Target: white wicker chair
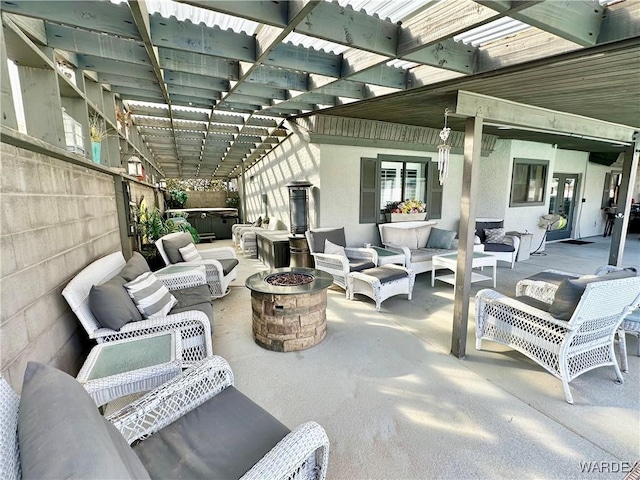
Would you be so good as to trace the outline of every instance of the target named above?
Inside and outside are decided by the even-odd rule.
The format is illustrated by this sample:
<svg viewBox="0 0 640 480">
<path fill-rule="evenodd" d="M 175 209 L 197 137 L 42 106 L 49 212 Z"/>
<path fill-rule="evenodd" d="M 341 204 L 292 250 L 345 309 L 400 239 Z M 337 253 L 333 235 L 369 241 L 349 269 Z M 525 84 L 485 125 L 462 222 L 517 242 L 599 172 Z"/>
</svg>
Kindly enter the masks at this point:
<svg viewBox="0 0 640 480">
<path fill-rule="evenodd" d="M 483 339 L 491 340 L 512 347 L 533 360 L 562 381 L 567 403 L 574 403 L 568 383 L 586 371 L 602 366 L 613 365 L 618 382 L 622 383 L 623 379 L 614 351 L 614 337 L 623 319 L 633 309 L 629 306 L 640 302 L 640 276 L 588 283 L 574 312 L 568 321 L 557 319 L 547 312 L 489 289 L 480 290 L 476 296 L 476 348 L 481 351 Z"/>
<path fill-rule="evenodd" d="M 562 278 L 575 279 L 581 276 L 571 272 L 549 269 L 542 272 L 543 277 L 556 277 L 552 280 L 539 280 L 539 274 L 520 280 L 516 285 L 516 296 L 528 296 L 544 302 L 548 304 L 552 303 L 560 282 Z M 637 303 L 633 311 L 625 317 L 617 332 L 620 352 L 620 367 L 623 372 L 628 372 L 628 367 L 626 340 L 626 334 L 634 335 L 638 338 L 637 355 L 640 356 L 640 303 Z M 604 275 L 608 273 L 623 270 L 625 268 L 609 265 L 603 265 L 595 270 L 594 275 Z"/>
<path fill-rule="evenodd" d="M 183 341 L 183 360 L 187 363 L 192 363 L 208 356 L 212 355 L 211 328 L 209 319 L 205 313 L 198 311 L 190 311 L 173 314 L 167 316 L 128 323 L 118 330 L 102 327 L 92 313 L 89 307 L 89 294 L 92 286 L 101 284 L 117 275 L 122 269 L 126 263 L 121 252 L 116 252 L 99 259 L 87 266 L 72 279 L 63 290 L 62 294 L 91 338 L 100 343 L 145 335 L 157 332 L 173 330 L 179 330 Z M 166 284 L 168 289 L 184 288 L 204 284 L 206 280 L 202 277 L 201 273 L 196 270 L 187 275 L 182 275 L 180 284 L 174 279 Z"/>
<path fill-rule="evenodd" d="M 327 272 L 332 275 L 335 283 L 345 290 L 347 298 L 349 298 L 349 284 L 347 280 L 347 275 L 352 271 L 356 271 L 362 268 L 353 266 L 369 264 L 363 268 L 371 268 L 377 266 L 378 260 L 378 254 L 374 249 L 370 248 L 346 247 L 346 243 L 344 239 L 344 231 L 342 227 L 338 228 L 328 227 L 330 228 L 322 228 L 312 229 L 305 232 L 310 252 L 314 259 L 316 269 Z M 345 247 L 345 256 L 324 253 L 324 249 L 320 250 L 315 241 L 319 241 L 324 248 L 324 239 L 328 236 L 336 244 Z"/>
<path fill-rule="evenodd" d="M 234 409 L 236 404 L 208 403 L 227 388 L 233 387 L 234 376 L 227 362 L 220 357 L 214 356 L 206 359 L 125 407 L 107 417 L 129 444 L 139 441 L 134 450 L 142 446 L 149 437 L 171 424 L 179 427 L 182 418 L 197 407 L 208 408 L 210 412 L 213 406 Z M 323 428 L 315 422 L 308 422 L 298 426 L 278 442 L 242 476 L 243 480 L 277 479 L 288 480 L 322 480 L 326 477 L 329 449 L 329 440 Z M 7 480 L 17 480 L 21 478 L 20 446 L 17 429 L 20 399 L 3 378 L 0 378 L 0 422 L 3 426 L 0 441 L 0 478 Z M 200 439 L 205 445 L 225 441 L 224 435 L 203 424 L 203 429 L 208 429 L 210 437 Z M 198 469 L 201 461 L 194 452 L 184 452 L 183 463 L 198 463 Z M 244 409 L 252 409 L 263 417 L 270 415 L 247 399 Z M 86 438 L 87 450 L 101 456 L 105 452 L 91 450 L 92 438 Z M 145 463 L 144 457 L 140 457 L 145 468 L 153 468 L 153 462 Z M 74 452 L 65 451 L 65 455 L 73 455 Z M 197 450 L 207 452 L 201 445 Z M 246 452 L 229 452 L 242 455 Z M 57 415 L 56 410 L 49 415 Z"/>
<path fill-rule="evenodd" d="M 204 265 L 206 270 L 206 277 L 210 292 L 213 299 L 224 297 L 229 293 L 229 286 L 231 282 L 237 278 L 237 264 L 225 275 L 223 266 L 220 260 L 234 260 L 237 258 L 236 253 L 232 247 L 219 247 L 209 249 L 197 250 L 203 261 L 187 262 L 181 262 L 180 265 Z M 171 262 L 166 252 L 163 244 L 164 240 L 174 238 L 184 234 L 181 232 L 166 234 L 155 242 L 157 248 L 163 259 L 166 266 L 171 265 Z"/>
</svg>

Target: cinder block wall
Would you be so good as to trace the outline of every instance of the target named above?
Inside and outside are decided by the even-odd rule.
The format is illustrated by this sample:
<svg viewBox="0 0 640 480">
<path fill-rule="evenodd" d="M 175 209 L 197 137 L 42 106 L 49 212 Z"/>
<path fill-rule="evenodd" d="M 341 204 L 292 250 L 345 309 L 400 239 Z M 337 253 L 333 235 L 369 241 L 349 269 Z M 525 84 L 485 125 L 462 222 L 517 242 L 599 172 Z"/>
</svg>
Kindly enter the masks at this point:
<svg viewBox="0 0 640 480">
<path fill-rule="evenodd" d="M 3 143 L 0 149 L 1 162 L 0 205 L 0 337 L 1 373 L 18 392 L 21 388 L 22 378 L 27 361 L 34 360 L 49 364 L 75 375 L 79 369 L 87 349 L 91 344 L 84 330 L 62 296 L 61 291 L 69 280 L 86 265 L 96 259 L 121 248 L 115 199 L 113 176 Z"/>
</svg>

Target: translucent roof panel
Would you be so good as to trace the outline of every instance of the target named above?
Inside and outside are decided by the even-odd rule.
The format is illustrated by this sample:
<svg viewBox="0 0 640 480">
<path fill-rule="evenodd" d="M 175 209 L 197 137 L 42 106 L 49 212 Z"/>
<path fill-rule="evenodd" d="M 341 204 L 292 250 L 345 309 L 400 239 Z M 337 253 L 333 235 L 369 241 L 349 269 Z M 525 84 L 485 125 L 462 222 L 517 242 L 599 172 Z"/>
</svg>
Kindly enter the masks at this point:
<svg viewBox="0 0 640 480">
<path fill-rule="evenodd" d="M 146 0 L 147 6 L 150 13 L 158 13 L 166 18 L 174 16 L 181 21 L 188 19 L 195 24 L 202 23 L 210 27 L 217 26 L 224 30 L 230 29 L 235 32 L 240 33 L 244 32 L 249 35 L 253 35 L 256 31 L 259 25 L 255 22 L 212 11 L 198 7 L 175 2 L 170 0 Z"/>
<path fill-rule="evenodd" d="M 517 20 L 512 19 L 508 17 L 504 17 L 476 28 L 467 31 L 461 34 L 454 36 L 454 40 L 474 46 L 481 46 L 492 41 L 498 40 L 521 31 L 531 28 L 530 26 Z"/>
<path fill-rule="evenodd" d="M 441 2 L 443 0 L 337 0 L 337 4 L 344 7 L 348 5 L 356 11 L 364 10 L 368 15 L 376 15 L 380 18 L 387 19 L 392 22 L 402 21 L 409 16 L 413 16 L 417 12 Z M 324 0 L 328 2 L 333 0 Z"/>
</svg>

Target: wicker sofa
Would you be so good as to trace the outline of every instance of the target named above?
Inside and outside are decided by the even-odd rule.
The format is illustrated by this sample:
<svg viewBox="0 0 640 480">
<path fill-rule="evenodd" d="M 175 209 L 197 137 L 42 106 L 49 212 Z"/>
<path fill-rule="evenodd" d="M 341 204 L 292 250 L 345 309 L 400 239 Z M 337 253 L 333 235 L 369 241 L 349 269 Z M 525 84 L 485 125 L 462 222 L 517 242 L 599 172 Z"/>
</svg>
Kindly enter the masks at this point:
<svg viewBox="0 0 640 480">
<path fill-rule="evenodd" d="M 405 266 L 417 274 L 433 271 L 432 256 L 442 254 L 451 253 L 457 250 L 457 241 L 455 237 L 457 232 L 439 229 L 435 226 L 439 222 L 431 220 L 426 221 L 387 223 L 378 225 L 382 244 L 388 249 L 405 255 Z M 483 251 L 483 245 L 474 245 L 474 251 Z"/>
<path fill-rule="evenodd" d="M 640 301 L 640 277 L 626 271 L 615 271 L 605 275 L 563 279 L 552 295 L 541 294 L 540 282 L 536 281 L 518 286 L 519 297 L 511 298 L 491 289 L 480 290 L 476 295 L 476 349 L 482 350 L 482 340 L 490 340 L 513 348 L 537 363 L 561 381 L 567 403 L 573 404 L 573 398 L 568 383 L 585 372 L 601 366 L 613 366 L 617 382 L 624 382 L 614 351 L 614 336 L 624 319 Z M 588 388 L 586 379 L 582 388 Z"/>
<path fill-rule="evenodd" d="M 136 252 L 126 263 L 122 252 L 115 252 L 94 261 L 77 274 L 63 289 L 62 294 L 88 334 L 89 338 L 101 343 L 140 336 L 162 331 L 179 330 L 183 341 L 183 358 L 188 362 L 195 362 L 212 354 L 211 327 L 213 320 L 213 311 L 207 288 L 205 273 L 197 270 L 173 276 L 166 276 L 161 280 L 178 300 L 178 304 L 167 315 L 141 319 L 131 318 L 122 325 L 113 325 L 114 321 L 124 322 L 132 310 L 126 308 L 127 301 L 136 309 L 124 287 L 124 282 L 132 280 L 141 272 L 148 271 L 148 265 L 142 256 Z M 92 294 L 95 286 L 108 287 L 104 300 L 103 312 L 97 311 Z M 111 316 L 109 323 L 105 322 L 105 313 Z"/>
<path fill-rule="evenodd" d="M 25 478 L 129 478 L 293 479 L 321 480 L 325 478 L 328 459 L 329 441 L 323 427 L 312 421 L 301 424 L 292 431 L 234 387 L 233 373 L 224 359 L 214 356 L 203 360 L 149 393 L 105 418 L 101 416 L 93 400 L 76 379 L 55 368 L 34 362 L 28 362 L 23 381 L 21 398 L 14 392 L 4 379 L 0 378 L 0 422 L 3 426 L 0 438 L 0 478 L 10 480 Z"/>
</svg>

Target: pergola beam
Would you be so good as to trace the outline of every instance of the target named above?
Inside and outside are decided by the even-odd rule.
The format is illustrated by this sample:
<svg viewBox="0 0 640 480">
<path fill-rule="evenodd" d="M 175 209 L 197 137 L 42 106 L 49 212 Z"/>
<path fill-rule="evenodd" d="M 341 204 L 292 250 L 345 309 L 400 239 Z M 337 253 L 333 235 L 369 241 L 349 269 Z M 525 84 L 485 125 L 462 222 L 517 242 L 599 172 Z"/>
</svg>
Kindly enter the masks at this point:
<svg viewBox="0 0 640 480">
<path fill-rule="evenodd" d="M 505 0 L 475 0 L 479 3 L 500 12 L 510 11 L 510 17 L 583 46 L 596 45 L 605 8 L 592 0 L 574 0 L 564 3 L 560 9 L 554 2 L 540 2 L 532 7 L 522 11 L 512 11 L 512 7 L 520 2 Z"/>
<path fill-rule="evenodd" d="M 631 142 L 634 137 L 634 129 L 631 127 L 568 113 L 533 106 L 489 96 L 460 90 L 458 91 L 455 114 L 466 117 L 472 117 L 481 112 L 485 122 L 491 122 L 503 124 L 507 126 L 522 127 L 532 129 L 539 129 L 549 133 L 573 136 L 583 136 L 617 142 Z"/>
</svg>

